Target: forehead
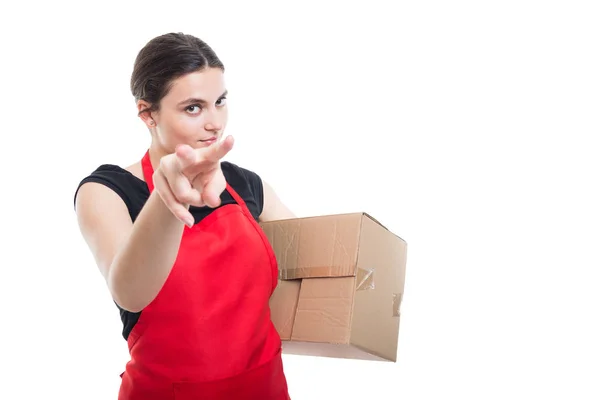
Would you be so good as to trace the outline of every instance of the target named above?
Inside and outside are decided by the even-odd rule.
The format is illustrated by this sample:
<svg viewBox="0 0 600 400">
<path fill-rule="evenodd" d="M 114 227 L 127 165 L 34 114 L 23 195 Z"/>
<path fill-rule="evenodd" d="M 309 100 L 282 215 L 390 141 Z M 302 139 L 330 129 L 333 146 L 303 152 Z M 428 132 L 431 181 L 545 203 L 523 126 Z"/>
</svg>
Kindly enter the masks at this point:
<svg viewBox="0 0 600 400">
<path fill-rule="evenodd" d="M 163 100 L 170 101 L 181 101 L 190 98 L 197 98 L 204 99 L 208 101 L 212 101 L 216 100 L 222 95 L 225 90 L 225 84 L 223 71 L 217 67 L 187 74 L 174 80 L 168 93 Z"/>
</svg>

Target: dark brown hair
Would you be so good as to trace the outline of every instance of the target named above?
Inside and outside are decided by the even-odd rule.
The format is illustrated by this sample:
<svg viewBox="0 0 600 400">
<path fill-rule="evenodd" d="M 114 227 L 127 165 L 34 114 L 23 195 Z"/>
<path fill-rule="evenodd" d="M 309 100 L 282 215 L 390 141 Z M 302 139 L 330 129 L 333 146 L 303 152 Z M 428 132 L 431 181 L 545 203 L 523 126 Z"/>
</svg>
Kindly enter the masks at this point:
<svg viewBox="0 0 600 400">
<path fill-rule="evenodd" d="M 145 112 L 158 110 L 160 101 L 169 91 L 174 80 L 186 74 L 202 70 L 206 68 L 219 68 L 224 71 L 224 66 L 211 47 L 203 41 L 198 38 L 188 34 L 178 33 L 169 33 L 156 37 L 151 40 L 141 49 L 136 58 L 130 84 L 131 91 L 136 101 L 143 100 L 151 104 L 150 108 L 140 111 L 140 115 Z"/>
</svg>

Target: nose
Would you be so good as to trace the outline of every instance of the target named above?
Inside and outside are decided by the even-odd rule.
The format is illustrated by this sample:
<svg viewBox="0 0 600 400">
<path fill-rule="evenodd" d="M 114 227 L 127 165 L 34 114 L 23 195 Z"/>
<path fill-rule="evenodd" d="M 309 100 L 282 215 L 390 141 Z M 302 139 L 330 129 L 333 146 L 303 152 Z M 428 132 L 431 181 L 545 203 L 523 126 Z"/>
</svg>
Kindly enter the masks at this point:
<svg viewBox="0 0 600 400">
<path fill-rule="evenodd" d="M 214 112 L 207 113 L 205 121 L 204 129 L 207 131 L 213 132 L 217 132 L 223 129 L 223 124 L 222 117 L 218 111 L 212 111 Z"/>
</svg>

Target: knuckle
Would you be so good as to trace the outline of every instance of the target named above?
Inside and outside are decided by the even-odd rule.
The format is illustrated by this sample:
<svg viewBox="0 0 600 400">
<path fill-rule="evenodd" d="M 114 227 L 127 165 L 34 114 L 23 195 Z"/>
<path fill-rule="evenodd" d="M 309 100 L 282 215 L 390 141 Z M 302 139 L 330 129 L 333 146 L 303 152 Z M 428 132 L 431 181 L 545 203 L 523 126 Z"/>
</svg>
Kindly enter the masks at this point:
<svg viewBox="0 0 600 400">
<path fill-rule="evenodd" d="M 177 200 L 181 203 L 187 204 L 188 202 L 189 204 L 192 199 L 192 197 L 190 193 L 188 192 L 182 192 L 184 193 L 180 193 L 177 197 Z"/>
<path fill-rule="evenodd" d="M 185 192 L 180 189 L 176 190 L 173 191 L 173 192 L 175 199 L 179 202 L 185 202 L 186 200 L 186 196 L 187 196 L 186 192 Z"/>
</svg>

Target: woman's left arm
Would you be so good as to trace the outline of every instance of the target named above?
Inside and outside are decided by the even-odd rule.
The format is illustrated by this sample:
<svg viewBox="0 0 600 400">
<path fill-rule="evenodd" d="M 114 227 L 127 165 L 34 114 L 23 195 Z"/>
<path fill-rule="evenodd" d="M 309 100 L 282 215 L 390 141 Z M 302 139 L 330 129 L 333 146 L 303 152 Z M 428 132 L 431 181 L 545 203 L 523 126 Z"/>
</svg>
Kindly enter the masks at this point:
<svg viewBox="0 0 600 400">
<path fill-rule="evenodd" d="M 283 203 L 274 190 L 267 182 L 263 181 L 263 209 L 258 221 L 263 222 L 286 219 L 296 218 L 295 214 Z"/>
</svg>

